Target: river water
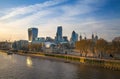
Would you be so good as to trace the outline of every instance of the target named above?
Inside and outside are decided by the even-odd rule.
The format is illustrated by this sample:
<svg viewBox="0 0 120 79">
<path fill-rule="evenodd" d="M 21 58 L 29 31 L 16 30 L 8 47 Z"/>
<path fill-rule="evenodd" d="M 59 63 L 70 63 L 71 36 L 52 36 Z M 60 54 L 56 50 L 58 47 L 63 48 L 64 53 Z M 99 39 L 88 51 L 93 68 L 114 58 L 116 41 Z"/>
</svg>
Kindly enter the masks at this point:
<svg viewBox="0 0 120 79">
<path fill-rule="evenodd" d="M 74 64 L 62 62 L 63 61 L 50 60 L 37 57 L 33 57 L 17 55 L 7 55 L 3 53 L 0 53 L 0 79 L 120 79 L 120 71 L 114 71 L 97 67 L 90 66 L 82 64 Z"/>
</svg>

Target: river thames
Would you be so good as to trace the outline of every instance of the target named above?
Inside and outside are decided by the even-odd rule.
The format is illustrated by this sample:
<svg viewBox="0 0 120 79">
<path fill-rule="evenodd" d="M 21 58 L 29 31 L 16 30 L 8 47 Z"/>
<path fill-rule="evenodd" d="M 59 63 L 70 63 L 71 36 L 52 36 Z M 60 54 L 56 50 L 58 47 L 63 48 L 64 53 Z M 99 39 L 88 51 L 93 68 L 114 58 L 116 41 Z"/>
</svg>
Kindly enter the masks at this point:
<svg viewBox="0 0 120 79">
<path fill-rule="evenodd" d="M 82 64 L 78 64 L 66 63 L 62 61 L 58 61 L 54 60 L 45 59 L 37 57 L 33 57 L 17 55 L 16 54 L 12 55 L 8 55 L 0 52 L 0 79 L 120 79 L 120 71 L 115 71 L 101 68 L 97 67 L 90 66 Z"/>
</svg>

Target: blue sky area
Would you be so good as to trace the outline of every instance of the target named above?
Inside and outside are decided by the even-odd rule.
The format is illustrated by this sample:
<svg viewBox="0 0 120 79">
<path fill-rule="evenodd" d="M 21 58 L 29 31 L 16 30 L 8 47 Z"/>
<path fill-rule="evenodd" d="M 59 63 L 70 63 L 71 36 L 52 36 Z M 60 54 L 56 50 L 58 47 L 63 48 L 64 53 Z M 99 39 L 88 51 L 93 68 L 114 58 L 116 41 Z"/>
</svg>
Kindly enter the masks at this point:
<svg viewBox="0 0 120 79">
<path fill-rule="evenodd" d="M 62 27 L 63 25 L 63 35 L 68 36 L 70 39 L 72 31 L 74 30 L 79 34 L 81 33 L 84 38 L 85 35 L 89 38 L 90 38 L 92 33 L 96 34 L 101 38 L 105 38 L 105 39 L 110 41 L 111 40 L 115 37 L 120 35 L 120 0 L 0 0 L 0 28 L 1 26 L 0 33 L 1 38 L 0 40 L 7 40 L 5 39 L 13 40 L 28 39 L 27 33 L 27 29 L 31 27 L 35 27 L 39 28 L 39 36 L 42 37 L 50 36 L 54 38 L 55 34 L 56 34 L 57 26 L 61 25 Z M 3 35 L 4 33 L 4 37 Z"/>
</svg>

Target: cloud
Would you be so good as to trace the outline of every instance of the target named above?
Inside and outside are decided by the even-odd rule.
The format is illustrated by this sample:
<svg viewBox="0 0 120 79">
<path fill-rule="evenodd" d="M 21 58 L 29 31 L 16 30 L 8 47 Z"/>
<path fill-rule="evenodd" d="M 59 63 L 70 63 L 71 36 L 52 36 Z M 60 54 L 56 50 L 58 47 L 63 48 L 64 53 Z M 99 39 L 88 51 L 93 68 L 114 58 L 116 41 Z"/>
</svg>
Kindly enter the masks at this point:
<svg viewBox="0 0 120 79">
<path fill-rule="evenodd" d="M 98 0 L 93 1 L 91 0 L 92 1 L 86 0 L 76 0 L 75 3 L 76 4 L 70 4 L 62 5 L 58 6 L 58 4 L 61 4 L 68 1 L 69 0 L 49 0 L 51 1 L 47 1 L 43 3 L 40 3 L 32 5 L 21 7 L 13 8 L 8 10 L 3 17 L 0 17 L 0 21 L 4 20 L 2 21 L 4 21 L 8 19 L 12 19 L 16 17 L 17 20 L 17 17 L 22 17 L 24 18 L 25 16 L 34 15 L 34 14 L 45 10 L 52 11 L 54 10 L 54 13 L 52 14 L 56 14 L 56 15 L 60 13 L 58 12 L 60 12 L 62 16 L 58 16 L 61 17 L 65 17 L 69 19 L 69 17 L 83 14 L 93 12 L 93 11 L 98 9 L 98 8 L 94 6 L 94 7 L 89 4 L 97 4 L 98 2 Z"/>
<path fill-rule="evenodd" d="M 2 20 L 14 17 L 19 15 L 23 15 L 31 13 L 35 12 L 34 13 L 39 11 L 43 9 L 44 8 L 45 8 L 59 4 L 65 1 L 66 0 L 53 0 L 51 1 L 47 1 L 43 3 L 31 5 L 22 7 L 12 8 L 10 12 L 7 14 L 6 12 L 6 15 L 2 17 L 1 18 L 0 20 Z"/>
<path fill-rule="evenodd" d="M 50 36 L 54 37 L 56 33 L 56 30 L 58 25 L 62 25 L 63 27 L 63 35 L 67 35 L 70 39 L 71 33 L 74 30 L 79 33 L 84 33 L 88 34 L 89 38 L 92 32 L 98 32 L 98 35 L 99 33 L 102 38 L 102 36 L 106 38 L 104 39 L 112 39 L 113 37 L 114 36 L 109 36 L 109 32 L 110 34 L 115 33 L 113 34 L 118 35 L 119 34 L 118 29 L 120 29 L 118 26 L 119 22 L 118 22 L 120 19 L 116 20 L 117 19 L 109 20 L 98 20 L 96 16 L 87 16 L 90 14 L 94 13 L 94 12 L 99 10 L 103 6 L 105 5 L 106 1 L 104 0 L 74 0 L 73 3 L 67 3 L 71 0 L 48 0 L 50 1 L 45 1 L 45 2 L 32 5 L 25 6 L 23 7 L 20 6 L 16 8 L 13 8 L 6 10 L 2 14 L 2 18 L 0 15 L 0 27 L 3 27 L 0 30 L 1 33 L 6 33 L 6 39 L 9 34 L 14 34 L 14 40 L 15 39 L 27 39 L 27 29 L 30 27 L 37 27 L 40 29 L 39 32 L 39 36 Z M 104 33 L 104 36 L 101 34 Z M 69 27 L 69 31 L 68 29 Z M 14 29 L 14 33 L 13 32 Z M 109 37 L 106 37 L 107 36 Z"/>
</svg>

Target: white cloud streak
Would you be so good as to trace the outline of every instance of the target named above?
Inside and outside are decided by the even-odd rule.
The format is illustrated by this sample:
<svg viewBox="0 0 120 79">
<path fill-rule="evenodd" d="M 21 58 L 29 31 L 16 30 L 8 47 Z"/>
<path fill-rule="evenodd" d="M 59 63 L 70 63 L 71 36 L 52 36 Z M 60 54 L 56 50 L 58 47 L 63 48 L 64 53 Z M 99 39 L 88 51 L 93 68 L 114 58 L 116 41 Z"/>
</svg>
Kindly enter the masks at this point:
<svg viewBox="0 0 120 79">
<path fill-rule="evenodd" d="M 74 4 L 61 4 L 70 0 L 50 0 L 43 3 L 40 3 L 32 5 L 22 7 L 12 8 L 7 11 L 3 14 L 2 12 L 2 15 L 4 16 L 0 17 L 0 27 L 2 27 L 0 30 L 0 36 L 5 33 L 6 39 L 8 35 L 9 37 L 11 33 L 12 35 L 14 29 L 14 36 L 15 36 L 13 40 L 18 39 L 27 39 L 27 29 L 28 27 L 32 27 L 36 26 L 40 29 L 41 29 L 39 33 L 40 36 L 49 36 L 47 35 L 54 37 L 56 31 L 57 25 L 62 25 L 64 30 L 64 35 L 68 35 L 70 38 L 72 30 L 76 30 L 78 33 L 83 32 L 85 32 L 89 34 L 96 31 L 100 32 L 100 28 L 101 30 L 103 29 L 105 34 L 107 35 L 109 34 L 105 32 L 108 29 L 110 29 L 110 27 L 107 27 L 105 26 L 110 26 L 110 24 L 106 21 L 101 22 L 96 20 L 95 17 L 80 18 L 80 16 L 84 16 L 84 14 L 92 13 L 93 12 L 99 10 L 100 7 L 104 5 L 104 0 L 76 0 Z M 111 27 L 116 26 L 115 28 L 119 28 L 116 25 L 117 24 L 119 24 L 119 22 L 115 23 L 117 20 L 114 20 L 114 23 L 112 20 L 113 25 Z M 110 37 L 109 35 L 109 38 L 112 38 L 112 36 Z M 112 30 L 111 33 L 113 33 Z M 68 29 L 69 27 L 69 31 Z M 107 37 L 106 39 L 108 39 Z M 10 33 L 7 33 L 8 32 Z"/>
<path fill-rule="evenodd" d="M 13 17 L 20 15 L 22 15 L 31 13 L 35 12 L 34 13 L 39 11 L 40 10 L 45 7 L 48 7 L 56 5 L 61 3 L 65 1 L 66 0 L 52 0 L 54 1 L 49 1 L 42 3 L 28 6 L 15 8 L 12 8 L 10 13 L 6 14 L 5 16 L 1 17 L 1 20 L 7 19 Z"/>
</svg>

